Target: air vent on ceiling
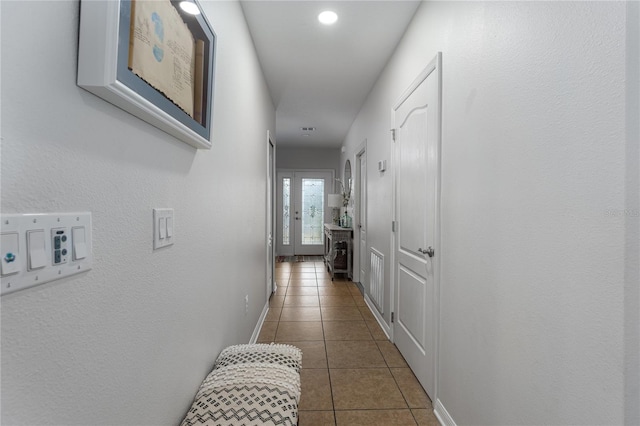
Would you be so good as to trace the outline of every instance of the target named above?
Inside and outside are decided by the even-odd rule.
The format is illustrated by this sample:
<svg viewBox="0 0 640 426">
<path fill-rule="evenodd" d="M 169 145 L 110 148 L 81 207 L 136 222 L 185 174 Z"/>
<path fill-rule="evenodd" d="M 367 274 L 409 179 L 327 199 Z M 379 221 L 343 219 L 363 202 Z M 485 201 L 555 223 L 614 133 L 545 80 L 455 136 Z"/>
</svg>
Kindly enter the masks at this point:
<svg viewBox="0 0 640 426">
<path fill-rule="evenodd" d="M 315 127 L 302 127 L 301 130 L 306 132 L 310 132 L 315 130 Z"/>
</svg>

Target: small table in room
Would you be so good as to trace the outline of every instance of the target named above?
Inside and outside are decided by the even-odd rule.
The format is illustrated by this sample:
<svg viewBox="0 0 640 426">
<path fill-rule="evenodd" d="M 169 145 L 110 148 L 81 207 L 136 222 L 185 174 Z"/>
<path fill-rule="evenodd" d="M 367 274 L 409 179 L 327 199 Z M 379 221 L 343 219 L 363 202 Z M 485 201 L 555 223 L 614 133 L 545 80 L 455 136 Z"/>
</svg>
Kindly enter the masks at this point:
<svg viewBox="0 0 640 426">
<path fill-rule="evenodd" d="M 352 254 L 352 238 L 353 228 L 345 228 L 332 224 L 324 224 L 324 261 L 327 268 L 334 280 L 335 273 L 346 273 L 349 278 L 352 274 L 352 262 L 351 258 Z"/>
</svg>

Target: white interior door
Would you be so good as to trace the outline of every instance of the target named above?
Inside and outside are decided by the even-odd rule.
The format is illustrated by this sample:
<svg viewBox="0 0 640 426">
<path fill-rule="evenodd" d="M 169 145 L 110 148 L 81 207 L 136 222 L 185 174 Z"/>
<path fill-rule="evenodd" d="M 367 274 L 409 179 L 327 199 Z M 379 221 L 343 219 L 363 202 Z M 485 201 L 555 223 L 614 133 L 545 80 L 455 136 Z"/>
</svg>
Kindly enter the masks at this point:
<svg viewBox="0 0 640 426">
<path fill-rule="evenodd" d="M 274 239 L 274 207 L 275 193 L 274 189 L 275 183 L 275 147 L 268 131 L 267 136 L 268 149 L 267 164 L 267 210 L 266 214 L 267 242 L 266 268 L 267 272 L 266 283 L 267 300 L 275 289 L 274 270 L 275 266 Z"/>
<path fill-rule="evenodd" d="M 294 198 L 293 204 L 294 210 L 292 215 L 294 220 L 293 225 L 295 230 L 294 245 L 294 255 L 322 255 L 324 251 L 324 233 L 323 226 L 326 221 L 324 217 L 331 217 L 327 202 L 328 194 L 333 191 L 333 174 L 329 171 L 295 171 L 293 188 Z"/>
<path fill-rule="evenodd" d="M 403 95 L 394 107 L 394 121 L 396 150 L 395 213 L 397 228 L 395 236 L 394 293 L 395 316 L 394 329 L 394 341 L 429 395 L 435 398 L 435 384 L 437 332 L 437 267 L 439 219 L 438 215 L 439 203 L 440 91 L 440 53 Z"/>
<path fill-rule="evenodd" d="M 367 272 L 368 259 L 367 258 L 367 223 L 366 219 L 367 215 L 367 179 L 366 156 L 366 151 L 362 151 L 357 157 L 357 163 L 356 163 L 358 179 L 358 221 L 359 243 L 359 281 L 363 286 L 368 285 Z"/>
</svg>

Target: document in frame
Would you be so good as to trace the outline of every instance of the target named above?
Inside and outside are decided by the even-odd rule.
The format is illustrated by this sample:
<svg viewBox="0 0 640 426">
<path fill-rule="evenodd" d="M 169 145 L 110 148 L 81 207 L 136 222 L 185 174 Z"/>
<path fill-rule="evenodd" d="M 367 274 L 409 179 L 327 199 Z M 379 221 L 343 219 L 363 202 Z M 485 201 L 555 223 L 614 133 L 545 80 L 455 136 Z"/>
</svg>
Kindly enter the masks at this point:
<svg viewBox="0 0 640 426">
<path fill-rule="evenodd" d="M 194 87 L 195 43 L 193 35 L 175 8 L 169 0 L 132 0 L 131 5 L 131 22 L 129 56 L 129 68 L 137 75 L 163 94 L 193 118 L 194 114 Z"/>
</svg>

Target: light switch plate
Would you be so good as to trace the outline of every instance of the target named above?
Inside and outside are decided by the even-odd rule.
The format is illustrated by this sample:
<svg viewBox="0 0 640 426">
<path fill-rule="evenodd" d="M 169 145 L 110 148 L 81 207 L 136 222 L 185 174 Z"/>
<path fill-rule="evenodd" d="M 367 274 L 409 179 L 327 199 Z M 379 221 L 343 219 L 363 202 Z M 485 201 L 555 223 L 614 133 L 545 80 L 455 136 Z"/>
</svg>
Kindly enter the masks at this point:
<svg viewBox="0 0 640 426">
<path fill-rule="evenodd" d="M 92 224 L 90 212 L 79 212 L 75 213 L 17 214 L 1 215 L 0 220 L 0 226 L 4 244 L 0 248 L 0 256 L 3 262 L 2 275 L 0 279 L 0 294 L 4 295 L 10 293 L 56 280 L 90 270 L 92 266 Z M 85 257 L 81 259 L 74 259 L 69 256 L 71 247 L 74 243 L 73 238 L 68 232 L 73 228 L 83 229 Z M 14 239 L 9 240 L 9 246 L 5 246 L 5 241 L 8 237 L 18 235 L 18 243 L 16 249 Z M 5 268 L 8 259 L 12 259 L 9 269 Z"/>
<path fill-rule="evenodd" d="M 174 244 L 174 230 L 175 226 L 174 217 L 174 210 L 170 208 L 155 208 L 153 211 L 153 246 L 154 250 Z"/>
</svg>

